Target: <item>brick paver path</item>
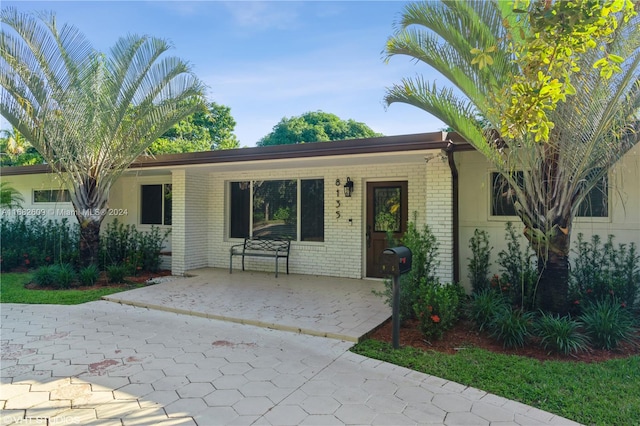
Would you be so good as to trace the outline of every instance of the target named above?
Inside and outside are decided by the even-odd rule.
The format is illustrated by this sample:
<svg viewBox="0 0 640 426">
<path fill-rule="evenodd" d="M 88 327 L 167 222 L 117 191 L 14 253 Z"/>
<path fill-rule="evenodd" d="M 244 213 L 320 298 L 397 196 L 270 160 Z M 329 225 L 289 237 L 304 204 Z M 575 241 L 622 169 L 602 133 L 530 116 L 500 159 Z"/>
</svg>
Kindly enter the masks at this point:
<svg viewBox="0 0 640 426">
<path fill-rule="evenodd" d="M 2 425 L 48 424 L 119 425 L 164 425 L 271 424 L 276 425 L 329 424 L 568 425 L 573 423 L 543 411 L 458 384 L 367 358 L 349 352 L 350 342 L 118 304 L 103 300 L 74 306 L 1 304 L 1 359 L 0 416 Z"/>
</svg>

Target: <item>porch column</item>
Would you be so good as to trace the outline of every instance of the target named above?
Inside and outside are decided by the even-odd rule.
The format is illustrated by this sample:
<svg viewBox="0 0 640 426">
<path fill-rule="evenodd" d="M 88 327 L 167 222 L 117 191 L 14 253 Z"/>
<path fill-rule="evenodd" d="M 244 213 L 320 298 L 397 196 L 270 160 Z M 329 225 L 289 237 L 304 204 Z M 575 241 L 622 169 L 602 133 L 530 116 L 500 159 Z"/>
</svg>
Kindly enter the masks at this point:
<svg viewBox="0 0 640 426">
<path fill-rule="evenodd" d="M 426 223 L 438 242 L 438 257 L 439 265 L 436 270 L 436 274 L 443 284 L 453 282 L 453 253 L 453 182 L 446 155 L 438 153 L 425 156 L 426 166 Z"/>
<path fill-rule="evenodd" d="M 182 275 L 189 270 L 208 266 L 209 242 L 209 213 L 210 181 L 208 172 L 185 169 L 172 170 L 172 274 L 177 275 Z"/>
</svg>

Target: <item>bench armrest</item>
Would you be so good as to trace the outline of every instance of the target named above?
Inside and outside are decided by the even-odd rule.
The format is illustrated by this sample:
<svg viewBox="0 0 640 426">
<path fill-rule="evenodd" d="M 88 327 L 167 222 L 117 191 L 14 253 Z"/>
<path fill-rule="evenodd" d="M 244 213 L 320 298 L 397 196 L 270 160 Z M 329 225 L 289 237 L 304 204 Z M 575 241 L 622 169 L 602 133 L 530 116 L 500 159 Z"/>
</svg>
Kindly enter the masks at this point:
<svg viewBox="0 0 640 426">
<path fill-rule="evenodd" d="M 244 247 L 245 244 L 243 243 L 240 244 L 232 245 L 229 250 L 230 250 L 230 253 L 235 253 L 234 249 L 240 247 Z"/>
</svg>

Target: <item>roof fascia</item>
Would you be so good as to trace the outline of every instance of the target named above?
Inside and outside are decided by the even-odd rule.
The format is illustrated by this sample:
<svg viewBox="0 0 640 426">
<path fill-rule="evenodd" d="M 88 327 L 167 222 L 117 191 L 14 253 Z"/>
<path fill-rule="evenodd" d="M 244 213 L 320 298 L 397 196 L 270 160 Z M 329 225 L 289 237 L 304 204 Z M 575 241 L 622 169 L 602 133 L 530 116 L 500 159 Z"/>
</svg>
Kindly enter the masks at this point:
<svg viewBox="0 0 640 426">
<path fill-rule="evenodd" d="M 189 153 L 152 156 L 141 156 L 129 166 L 129 170 L 153 167 L 180 166 L 223 163 L 260 161 L 335 156 L 411 151 L 430 149 L 447 149 L 453 135 L 442 132 L 427 133 L 347 140 L 341 141 L 305 143 L 292 145 L 281 145 L 264 147 L 244 148 Z M 5 176 L 52 173 L 50 165 L 6 167 L 0 168 L 0 175 Z M 463 143 L 456 143 L 456 150 L 473 149 L 469 144 Z"/>
</svg>

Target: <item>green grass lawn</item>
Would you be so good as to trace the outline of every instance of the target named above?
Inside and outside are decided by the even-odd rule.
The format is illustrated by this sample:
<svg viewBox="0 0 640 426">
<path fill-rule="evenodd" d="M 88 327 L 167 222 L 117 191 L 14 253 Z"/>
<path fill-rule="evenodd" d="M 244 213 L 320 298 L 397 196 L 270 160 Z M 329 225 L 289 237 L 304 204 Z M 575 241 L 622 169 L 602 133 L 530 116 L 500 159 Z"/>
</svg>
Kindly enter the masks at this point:
<svg viewBox="0 0 640 426">
<path fill-rule="evenodd" d="M 102 296 L 119 292 L 126 290 L 143 286 L 142 284 L 133 284 L 127 287 L 115 288 L 107 287 L 94 290 L 79 290 L 75 289 L 59 290 L 47 290 L 27 289 L 23 286 L 30 281 L 31 274 L 23 273 L 2 273 L 0 276 L 0 303 L 50 304 L 70 305 L 79 304 L 91 301 L 99 300 Z"/>
<path fill-rule="evenodd" d="M 540 361 L 526 357 L 497 354 L 477 348 L 463 349 L 453 356 L 433 351 L 425 352 L 408 346 L 395 351 L 390 344 L 372 340 L 366 340 L 351 348 L 353 352 L 473 387 L 547 411 L 583 424 L 608 425 L 640 425 L 640 356 L 589 364 L 559 361 Z"/>
</svg>

